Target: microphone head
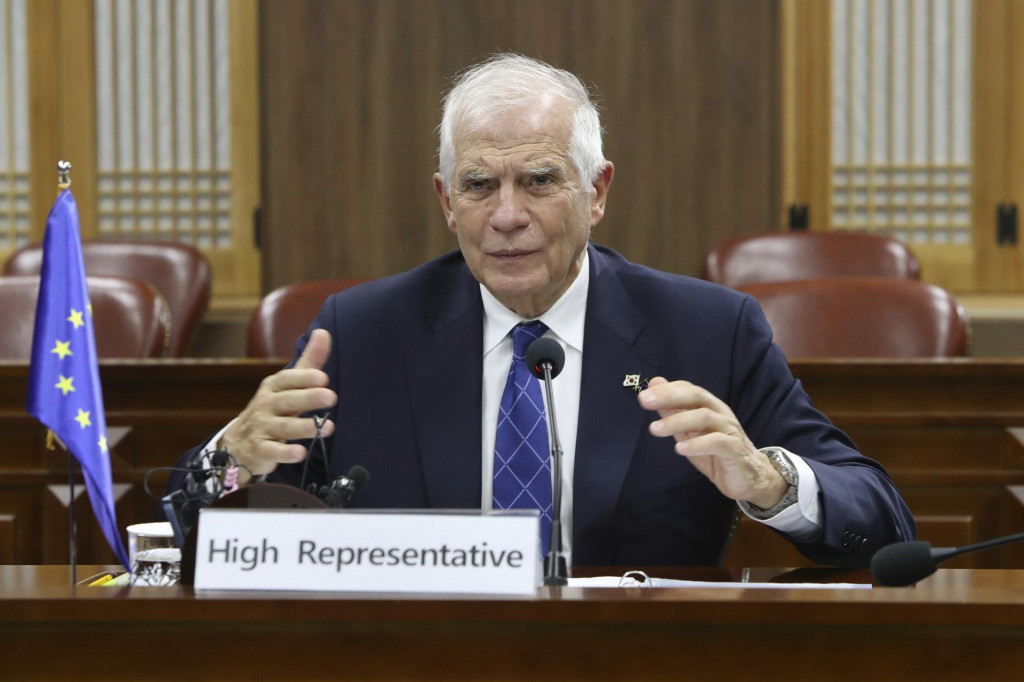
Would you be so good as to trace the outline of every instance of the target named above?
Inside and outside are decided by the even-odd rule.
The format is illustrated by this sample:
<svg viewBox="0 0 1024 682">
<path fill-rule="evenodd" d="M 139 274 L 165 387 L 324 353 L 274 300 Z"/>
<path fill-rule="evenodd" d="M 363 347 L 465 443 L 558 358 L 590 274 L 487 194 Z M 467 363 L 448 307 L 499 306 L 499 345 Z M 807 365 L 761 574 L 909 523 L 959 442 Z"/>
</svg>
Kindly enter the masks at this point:
<svg viewBox="0 0 1024 682">
<path fill-rule="evenodd" d="M 215 450 L 210 456 L 210 464 L 212 468 L 223 468 L 229 466 L 229 458 L 230 456 L 228 452 L 221 450 Z"/>
<path fill-rule="evenodd" d="M 353 465 L 346 476 L 353 482 L 353 490 L 356 490 L 362 486 L 369 478 L 369 473 L 367 469 L 360 465 Z"/>
<path fill-rule="evenodd" d="M 533 341 L 526 350 L 525 361 L 526 365 L 534 376 L 540 379 L 544 379 L 543 364 L 548 363 L 551 367 L 551 378 L 558 376 L 564 364 L 565 352 L 561 345 L 555 340 L 549 337 L 542 337 Z"/>
<path fill-rule="evenodd" d="M 871 574 L 878 583 L 884 586 L 898 587 L 910 585 L 934 573 L 938 566 L 930 543 L 925 541 L 912 541 L 892 544 L 881 549 L 873 555 L 870 565 Z"/>
</svg>

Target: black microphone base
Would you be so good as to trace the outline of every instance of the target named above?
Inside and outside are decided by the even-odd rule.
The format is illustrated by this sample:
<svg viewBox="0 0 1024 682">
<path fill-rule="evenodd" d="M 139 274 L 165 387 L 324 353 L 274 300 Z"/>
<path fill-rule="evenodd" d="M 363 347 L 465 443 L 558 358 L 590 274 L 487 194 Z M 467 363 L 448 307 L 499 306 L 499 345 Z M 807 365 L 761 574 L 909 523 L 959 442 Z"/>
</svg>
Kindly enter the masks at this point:
<svg viewBox="0 0 1024 682">
<path fill-rule="evenodd" d="M 556 553 L 552 552 L 545 559 L 544 565 L 545 571 L 544 586 L 566 586 L 568 583 L 568 574 L 566 561 L 564 556 L 560 555 L 556 556 Z"/>
</svg>

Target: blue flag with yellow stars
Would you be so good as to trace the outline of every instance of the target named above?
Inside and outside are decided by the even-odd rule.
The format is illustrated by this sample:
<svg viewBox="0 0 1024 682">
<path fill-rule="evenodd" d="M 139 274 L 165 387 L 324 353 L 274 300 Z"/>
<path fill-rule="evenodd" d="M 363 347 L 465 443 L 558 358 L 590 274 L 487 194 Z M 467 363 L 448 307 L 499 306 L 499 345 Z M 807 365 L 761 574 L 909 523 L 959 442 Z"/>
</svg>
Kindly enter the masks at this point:
<svg viewBox="0 0 1024 682">
<path fill-rule="evenodd" d="M 117 523 L 112 488 L 112 475 L 106 435 L 106 426 L 93 325 L 80 239 L 77 208 L 70 190 L 61 191 L 49 215 L 44 239 L 41 278 L 35 321 L 27 409 L 60 439 L 81 464 L 88 494 L 99 525 L 119 561 L 127 567 L 128 561 Z"/>
</svg>

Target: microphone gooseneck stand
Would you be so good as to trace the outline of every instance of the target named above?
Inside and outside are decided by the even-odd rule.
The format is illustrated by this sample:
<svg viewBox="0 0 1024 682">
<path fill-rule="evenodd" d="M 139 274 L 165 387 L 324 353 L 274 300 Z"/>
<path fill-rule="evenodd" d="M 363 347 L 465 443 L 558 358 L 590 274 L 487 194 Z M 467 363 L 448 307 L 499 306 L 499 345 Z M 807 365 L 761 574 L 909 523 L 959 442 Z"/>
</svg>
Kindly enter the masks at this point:
<svg viewBox="0 0 1024 682">
<path fill-rule="evenodd" d="M 562 479 L 561 474 L 562 450 L 557 431 L 553 393 L 551 385 L 552 377 L 551 362 L 542 362 L 544 383 L 550 417 L 548 421 L 552 468 L 552 517 L 549 552 L 545 559 L 545 586 L 563 586 L 568 584 L 568 576 L 567 563 L 564 555 L 561 516 Z"/>
<path fill-rule="evenodd" d="M 531 343 L 527 350 L 525 361 L 530 372 L 544 384 L 549 416 L 548 422 L 550 451 L 552 466 L 552 519 L 550 531 L 550 547 L 544 563 L 545 576 L 544 583 L 548 586 L 564 586 L 568 584 L 568 569 L 563 547 L 561 512 L 562 482 L 561 469 L 562 450 L 558 436 L 554 401 L 551 380 L 559 374 L 564 364 L 565 356 L 564 349 L 557 341 L 549 337 L 540 337 Z"/>
</svg>

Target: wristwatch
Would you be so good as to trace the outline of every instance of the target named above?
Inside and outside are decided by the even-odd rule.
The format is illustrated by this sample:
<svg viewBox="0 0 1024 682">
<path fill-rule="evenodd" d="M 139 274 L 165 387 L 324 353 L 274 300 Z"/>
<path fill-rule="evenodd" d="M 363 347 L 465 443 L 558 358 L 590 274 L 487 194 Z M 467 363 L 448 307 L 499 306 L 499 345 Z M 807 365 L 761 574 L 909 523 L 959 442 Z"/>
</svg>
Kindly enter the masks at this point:
<svg viewBox="0 0 1024 682">
<path fill-rule="evenodd" d="M 749 502 L 739 501 L 740 507 L 748 514 L 757 520 L 769 520 L 798 501 L 799 477 L 798 471 L 792 463 L 783 449 L 775 447 L 766 447 L 759 450 L 767 456 L 770 462 L 789 486 L 788 490 L 780 501 L 769 509 L 763 509 Z"/>
</svg>

